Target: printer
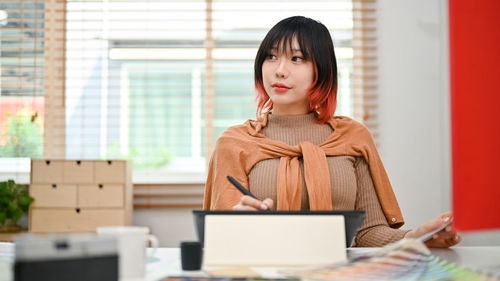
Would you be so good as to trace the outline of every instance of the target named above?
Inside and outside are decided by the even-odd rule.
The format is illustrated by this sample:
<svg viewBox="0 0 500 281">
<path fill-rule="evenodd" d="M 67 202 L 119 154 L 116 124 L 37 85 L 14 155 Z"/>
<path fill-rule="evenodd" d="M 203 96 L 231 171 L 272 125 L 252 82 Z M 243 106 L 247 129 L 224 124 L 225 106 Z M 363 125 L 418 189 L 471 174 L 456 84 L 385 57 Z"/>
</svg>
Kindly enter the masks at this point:
<svg viewBox="0 0 500 281">
<path fill-rule="evenodd" d="M 18 236 L 14 241 L 15 247 L 14 280 L 18 281 L 39 280 L 37 281 L 59 280 L 88 281 L 110 281 L 119 280 L 118 261 L 118 250 L 116 238 L 87 234 L 46 235 L 32 234 L 26 234 Z"/>
</svg>

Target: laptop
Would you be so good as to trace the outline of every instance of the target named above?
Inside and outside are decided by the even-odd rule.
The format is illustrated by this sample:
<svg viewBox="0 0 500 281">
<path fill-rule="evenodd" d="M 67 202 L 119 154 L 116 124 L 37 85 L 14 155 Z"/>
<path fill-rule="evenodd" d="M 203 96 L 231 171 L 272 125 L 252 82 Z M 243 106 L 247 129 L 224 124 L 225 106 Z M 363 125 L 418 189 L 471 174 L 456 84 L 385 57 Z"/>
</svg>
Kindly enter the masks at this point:
<svg viewBox="0 0 500 281">
<path fill-rule="evenodd" d="M 270 216 L 270 215 L 305 216 L 340 215 L 344 216 L 346 247 L 350 247 L 353 243 L 359 228 L 362 224 L 365 216 L 365 211 L 357 210 L 341 211 L 343 210 L 331 211 L 215 211 L 193 210 L 194 221 L 198 239 L 202 244 L 204 243 L 205 221 L 205 217 L 208 215 L 232 215 L 236 216 L 241 215 Z"/>
</svg>

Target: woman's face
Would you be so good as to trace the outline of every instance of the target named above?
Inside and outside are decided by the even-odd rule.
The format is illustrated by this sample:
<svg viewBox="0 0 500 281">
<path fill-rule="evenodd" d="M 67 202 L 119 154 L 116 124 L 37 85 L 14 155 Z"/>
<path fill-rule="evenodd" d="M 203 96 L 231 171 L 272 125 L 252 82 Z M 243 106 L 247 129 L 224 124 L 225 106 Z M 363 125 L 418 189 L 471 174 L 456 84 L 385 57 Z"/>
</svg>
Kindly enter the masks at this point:
<svg viewBox="0 0 500 281">
<path fill-rule="evenodd" d="M 313 62 L 304 60 L 304 57 L 300 49 L 297 39 L 293 37 L 292 46 L 292 50 L 287 50 L 286 54 L 278 51 L 278 47 L 274 48 L 262 64 L 262 72 L 264 88 L 273 103 L 273 114 L 280 115 L 292 115 L 305 114 L 309 112 L 309 100 L 307 90 L 312 84 L 314 76 Z"/>
</svg>

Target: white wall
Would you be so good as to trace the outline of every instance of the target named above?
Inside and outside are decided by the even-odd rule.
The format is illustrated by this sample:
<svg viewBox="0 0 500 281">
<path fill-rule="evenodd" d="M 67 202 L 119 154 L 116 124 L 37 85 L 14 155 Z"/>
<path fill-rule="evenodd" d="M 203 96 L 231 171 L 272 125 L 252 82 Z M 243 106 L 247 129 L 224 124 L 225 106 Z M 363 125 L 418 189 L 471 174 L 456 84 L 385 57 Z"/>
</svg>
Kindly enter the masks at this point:
<svg viewBox="0 0 500 281">
<path fill-rule="evenodd" d="M 447 210 L 451 210 L 451 183 L 450 138 L 448 22 L 448 8 L 446 0 L 378 0 L 379 21 L 378 26 L 379 46 L 378 50 L 379 60 L 379 93 L 380 153 L 406 220 L 405 228 L 413 228 Z M 500 231 L 487 231 L 463 235 L 463 245 L 500 245 Z"/>
<path fill-rule="evenodd" d="M 378 23 L 379 82 L 379 94 L 380 154 L 387 170 L 407 223 L 405 227 L 414 227 L 446 210 L 450 209 L 449 194 L 449 166 L 448 93 L 444 67 L 446 54 L 443 50 L 446 44 L 442 38 L 446 36 L 446 19 L 443 15 L 441 1 L 429 0 L 412 1 L 390 0 L 379 0 L 378 5 L 379 19 Z"/>
</svg>

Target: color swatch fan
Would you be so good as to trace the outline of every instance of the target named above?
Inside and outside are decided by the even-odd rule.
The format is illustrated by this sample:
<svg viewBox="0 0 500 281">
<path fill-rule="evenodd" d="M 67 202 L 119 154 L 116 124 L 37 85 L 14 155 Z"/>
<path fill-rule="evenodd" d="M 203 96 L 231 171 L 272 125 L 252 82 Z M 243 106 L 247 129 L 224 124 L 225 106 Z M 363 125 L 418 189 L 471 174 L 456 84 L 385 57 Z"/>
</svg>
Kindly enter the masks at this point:
<svg viewBox="0 0 500 281">
<path fill-rule="evenodd" d="M 422 242 L 414 239 L 404 239 L 395 243 L 389 245 L 377 251 L 362 255 L 348 260 L 344 262 L 332 264 L 311 268 L 295 270 L 287 270 L 282 272 L 284 275 L 292 277 L 313 280 L 349 280 L 351 281 L 360 280 L 459 280 L 476 281 L 481 280 L 496 281 L 500 281 L 500 278 L 485 275 L 453 264 L 434 255 L 430 251 Z"/>
</svg>

